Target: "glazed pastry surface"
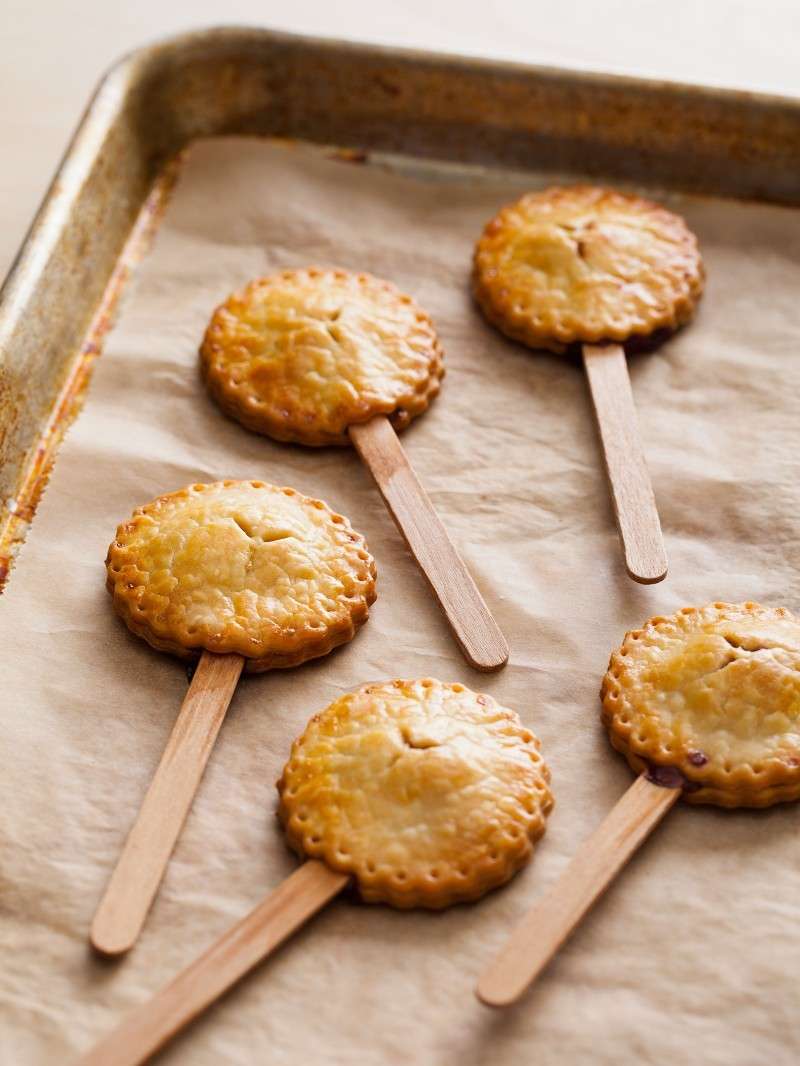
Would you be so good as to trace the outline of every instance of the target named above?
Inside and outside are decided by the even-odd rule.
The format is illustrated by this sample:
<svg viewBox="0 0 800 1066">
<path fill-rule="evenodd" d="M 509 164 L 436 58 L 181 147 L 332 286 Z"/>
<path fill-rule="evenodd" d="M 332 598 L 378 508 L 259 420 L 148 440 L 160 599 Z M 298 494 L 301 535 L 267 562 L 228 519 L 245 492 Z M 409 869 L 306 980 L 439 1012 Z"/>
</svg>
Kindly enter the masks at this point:
<svg viewBox="0 0 800 1066">
<path fill-rule="evenodd" d="M 696 239 L 681 218 L 657 204 L 633 195 L 593 186 L 579 185 L 531 193 L 502 209 L 487 225 L 475 249 L 473 283 L 475 298 L 488 320 L 509 336 L 532 347 L 561 352 L 574 343 L 624 342 L 635 336 L 642 338 L 662 330 L 675 330 L 689 320 L 704 288 L 704 270 Z"/>
<path fill-rule="evenodd" d="M 248 428 L 280 440 L 316 445 L 349 445 L 348 426 L 387 414 L 398 430 L 424 411 L 438 391 L 443 373 L 442 350 L 429 316 L 391 283 L 364 273 L 309 268 L 287 271 L 255 281 L 229 299 L 215 311 L 201 347 L 201 366 L 209 391 L 223 410 Z"/>
<path fill-rule="evenodd" d="M 540 754 L 538 741 L 513 712 L 461 685 L 423 679 L 369 684 L 340 698 L 311 720 L 304 734 L 296 741 L 280 782 L 280 816 L 292 847 L 303 855 L 323 859 L 331 868 L 355 875 L 361 896 L 368 902 L 386 902 L 401 908 L 419 906 L 437 908 L 478 897 L 509 879 L 530 857 L 552 807 L 548 771 Z"/>
<path fill-rule="evenodd" d="M 758 807 L 800 798 L 800 621 L 786 609 L 764 607 L 754 603 L 734 604 L 716 603 L 700 608 L 686 608 L 671 616 L 653 618 L 640 629 L 627 634 L 620 649 L 613 654 L 602 687 L 603 716 L 612 743 L 638 772 L 649 766 L 675 767 L 689 783 L 684 796 L 689 802 Z"/>
<path fill-rule="evenodd" d="M 158 498 L 136 510 L 130 520 L 119 527 L 107 557 L 108 586 L 117 611 L 132 631 L 158 649 L 188 658 L 205 649 L 216 653 L 235 652 L 245 656 L 249 671 L 291 666 L 324 654 L 353 637 L 368 616 L 368 608 L 375 598 L 375 566 L 362 536 L 322 501 L 308 498 L 290 488 L 280 488 L 260 481 L 229 481 L 195 485 Z"/>
</svg>

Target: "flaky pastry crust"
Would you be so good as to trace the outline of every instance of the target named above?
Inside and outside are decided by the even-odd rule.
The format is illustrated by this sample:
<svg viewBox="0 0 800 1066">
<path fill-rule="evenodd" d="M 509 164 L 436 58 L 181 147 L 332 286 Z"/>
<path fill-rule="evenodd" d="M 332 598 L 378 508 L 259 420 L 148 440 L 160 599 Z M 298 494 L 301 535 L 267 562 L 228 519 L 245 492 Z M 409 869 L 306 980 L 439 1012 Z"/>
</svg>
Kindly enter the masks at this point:
<svg viewBox="0 0 800 1066">
<path fill-rule="evenodd" d="M 505 334 L 529 346 L 561 353 L 575 343 L 623 342 L 678 328 L 690 319 L 704 288 L 704 269 L 695 237 L 681 218 L 657 204 L 634 195 L 584 184 L 529 193 L 501 210 L 487 225 L 474 251 L 473 293 L 486 318 Z"/>
<path fill-rule="evenodd" d="M 120 525 L 107 554 L 107 583 L 116 610 L 131 630 L 157 649 L 188 659 L 196 658 L 203 649 L 217 653 L 238 653 L 246 658 L 246 669 L 252 672 L 292 666 L 323 655 L 351 639 L 366 620 L 375 597 L 376 567 L 362 536 L 323 502 L 259 481 L 228 481 L 194 485 L 156 499 L 135 511 L 129 521 Z"/>
<path fill-rule="evenodd" d="M 637 772 L 654 767 L 675 767 L 685 780 L 684 798 L 691 803 L 707 803 L 727 807 L 763 807 L 800 798 L 800 621 L 786 609 L 765 607 L 749 602 L 741 604 L 714 603 L 701 608 L 685 608 L 672 616 L 651 618 L 642 628 L 627 633 L 620 649 L 613 654 L 601 688 L 604 721 L 613 745 Z"/>
<path fill-rule="evenodd" d="M 310 267 L 259 279 L 231 297 L 214 312 L 200 351 L 202 372 L 210 393 L 225 412 L 250 429 L 280 440 L 315 446 L 349 444 L 348 427 L 381 415 L 389 416 L 396 430 L 404 428 L 413 418 L 425 411 L 439 390 L 444 371 L 442 349 L 429 316 L 393 284 L 367 274 Z"/>
<path fill-rule="evenodd" d="M 334 870 L 354 875 L 362 898 L 368 902 L 385 902 L 400 908 L 420 907 L 437 908 L 476 898 L 510 879 L 529 859 L 553 803 L 548 786 L 550 774 L 541 757 L 537 738 L 521 725 L 517 714 L 460 685 L 426 679 L 368 684 L 338 699 L 310 721 L 305 732 L 296 742 L 278 785 L 280 797 L 279 815 L 291 846 L 301 855 L 322 859 Z"/>
</svg>

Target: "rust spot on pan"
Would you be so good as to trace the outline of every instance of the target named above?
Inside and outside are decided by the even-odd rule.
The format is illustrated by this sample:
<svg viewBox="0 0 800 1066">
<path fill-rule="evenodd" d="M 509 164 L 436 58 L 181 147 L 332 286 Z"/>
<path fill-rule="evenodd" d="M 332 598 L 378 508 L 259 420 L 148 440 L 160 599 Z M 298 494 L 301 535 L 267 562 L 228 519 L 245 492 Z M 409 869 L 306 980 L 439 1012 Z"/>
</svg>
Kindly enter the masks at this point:
<svg viewBox="0 0 800 1066">
<path fill-rule="evenodd" d="M 72 363 L 68 375 L 54 404 L 35 451 L 26 460 L 14 498 L 6 503 L 7 517 L 0 530 L 0 593 L 5 586 L 17 549 L 24 539 L 50 475 L 58 448 L 68 428 L 81 409 L 95 359 L 100 355 L 105 336 L 113 322 L 113 316 L 121 294 L 133 270 L 146 252 L 164 213 L 169 195 L 175 184 L 184 157 L 180 154 L 162 170 L 143 204 L 90 324 L 83 342 Z"/>
</svg>

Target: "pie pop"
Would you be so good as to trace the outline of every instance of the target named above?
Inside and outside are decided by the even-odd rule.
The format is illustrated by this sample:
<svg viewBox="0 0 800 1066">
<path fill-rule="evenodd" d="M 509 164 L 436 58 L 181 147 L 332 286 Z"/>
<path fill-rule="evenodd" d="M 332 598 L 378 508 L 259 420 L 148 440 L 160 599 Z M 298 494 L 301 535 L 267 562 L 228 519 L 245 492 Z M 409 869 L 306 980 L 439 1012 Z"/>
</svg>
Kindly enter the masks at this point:
<svg viewBox="0 0 800 1066">
<path fill-rule="evenodd" d="M 144 1004 L 80 1061 L 83 1066 L 133 1066 L 144 1061 L 351 883 L 364 901 L 405 909 L 419 907 L 438 909 L 476 899 L 509 880 L 530 858 L 553 804 L 539 742 L 513 712 L 461 685 L 423 679 L 368 684 L 336 700 L 311 720 L 293 748 L 278 785 L 280 819 L 291 847 L 306 861 L 248 915 L 149 1002 Z"/>
<path fill-rule="evenodd" d="M 506 335 L 533 348 L 563 353 L 580 344 L 595 410 L 628 574 L 636 581 L 653 584 L 666 577 L 667 565 L 659 518 L 641 443 L 623 345 L 651 344 L 689 321 L 704 288 L 704 270 L 696 239 L 682 219 L 653 202 L 628 194 L 587 185 L 533 192 L 501 210 L 487 225 L 475 249 L 473 283 L 476 300 L 487 319 Z"/>
<path fill-rule="evenodd" d="M 625 756 L 638 778 L 575 857 L 557 882 L 533 908 L 478 984 L 479 999 L 496 1007 L 514 1002 L 536 978 L 601 893 L 679 797 L 691 804 L 761 808 L 800 798 L 800 621 L 786 609 L 716 603 L 700 608 L 686 608 L 669 617 L 655 617 L 625 637 L 620 649 L 613 654 L 601 690 L 603 717 L 612 745 Z"/>
<path fill-rule="evenodd" d="M 200 349 L 201 367 L 210 394 L 225 412 L 251 430 L 279 440 L 313 446 L 352 444 L 368 467 L 390 511 L 433 590 L 468 662 L 479 670 L 495 670 L 507 662 L 509 648 L 408 461 L 395 432 L 423 413 L 437 394 L 444 371 L 442 349 L 429 316 L 394 285 L 366 274 L 310 267 L 258 279 L 234 295 L 215 311 Z"/>
<path fill-rule="evenodd" d="M 375 595 L 375 566 L 362 536 L 323 502 L 258 481 L 229 481 L 195 485 L 156 499 L 137 510 L 118 530 L 107 556 L 108 586 L 115 608 L 132 632 L 155 648 L 198 663 L 163 756 L 94 919 L 90 938 L 97 950 L 110 955 L 126 952 L 136 940 L 184 821 L 243 668 L 252 672 L 296 666 L 351 640 L 366 620 Z"/>
</svg>

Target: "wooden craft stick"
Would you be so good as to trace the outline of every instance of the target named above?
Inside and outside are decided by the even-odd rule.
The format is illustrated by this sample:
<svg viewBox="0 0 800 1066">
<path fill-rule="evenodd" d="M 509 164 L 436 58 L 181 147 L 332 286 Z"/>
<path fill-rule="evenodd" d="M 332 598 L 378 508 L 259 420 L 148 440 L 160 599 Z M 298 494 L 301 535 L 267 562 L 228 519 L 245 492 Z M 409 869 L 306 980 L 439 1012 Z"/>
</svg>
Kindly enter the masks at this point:
<svg viewBox="0 0 800 1066">
<path fill-rule="evenodd" d="M 624 349 L 618 343 L 603 346 L 583 345 L 583 358 L 600 433 L 627 573 L 635 581 L 646 584 L 657 583 L 665 578 L 668 566 L 658 513 L 641 440 Z"/>
<path fill-rule="evenodd" d="M 351 426 L 349 432 L 355 448 L 370 471 L 397 525 L 438 600 L 467 662 L 482 672 L 497 670 L 507 662 L 509 653 L 506 641 L 416 475 L 389 420 L 384 416 L 379 416 L 366 423 Z"/>
<path fill-rule="evenodd" d="M 679 798 L 682 789 L 654 784 L 644 774 L 630 787 L 541 900 L 536 903 L 513 933 L 508 943 L 479 979 L 477 997 L 488 1006 L 506 1006 L 516 1001 L 535 980 L 592 906 L 651 832 Z"/>
<path fill-rule="evenodd" d="M 244 666 L 244 658 L 236 654 L 220 655 L 203 652 L 160 762 L 94 918 L 89 935 L 93 948 L 106 955 L 119 955 L 129 950 L 136 941 L 159 885 L 191 804 Z"/>
<path fill-rule="evenodd" d="M 275 949 L 342 890 L 348 882 L 348 876 L 331 870 L 321 862 L 310 860 L 304 863 L 246 917 L 234 926 L 197 960 L 151 999 L 128 1016 L 121 1025 L 79 1060 L 78 1066 L 138 1066 L 166 1044 L 170 1039 Z"/>
</svg>

